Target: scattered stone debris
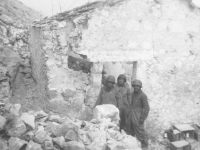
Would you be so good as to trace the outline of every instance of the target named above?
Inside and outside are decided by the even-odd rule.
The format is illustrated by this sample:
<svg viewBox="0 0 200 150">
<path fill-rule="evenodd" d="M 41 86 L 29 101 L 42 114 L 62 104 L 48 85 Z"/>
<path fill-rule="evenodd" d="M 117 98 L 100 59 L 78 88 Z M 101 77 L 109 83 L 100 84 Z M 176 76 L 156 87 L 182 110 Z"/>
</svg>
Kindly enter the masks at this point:
<svg viewBox="0 0 200 150">
<path fill-rule="evenodd" d="M 105 105 L 97 106 L 94 111 L 94 118 L 90 121 L 82 121 L 77 119 L 73 121 L 66 117 L 61 117 L 55 114 L 48 114 L 42 111 L 38 111 L 34 112 L 32 111 L 18 115 L 18 111 L 15 112 L 16 114 L 9 112 L 11 115 L 2 114 L 1 118 L 2 122 L 2 130 L 8 135 L 7 139 L 0 135 L 0 147 L 4 150 L 7 146 L 11 150 L 17 150 L 15 149 L 25 148 L 28 150 L 52 150 L 56 149 L 60 150 L 62 149 L 66 150 L 70 149 L 79 150 L 114 150 L 118 149 L 123 150 L 141 150 L 139 141 L 134 137 L 127 135 L 123 130 L 120 134 L 118 125 L 119 121 L 119 111 L 115 106 L 107 104 Z M 149 142 L 149 146 L 148 150 L 169 150 L 170 145 L 170 141 L 162 136 L 155 137 L 150 137 Z M 195 141 L 194 139 L 188 138 L 187 140 L 191 145 L 193 150 L 199 150 L 200 146 L 200 142 Z M 108 110 L 109 108 L 109 112 L 102 110 Z M 9 140 L 5 143 L 4 140 Z"/>
<path fill-rule="evenodd" d="M 69 150 L 67 149 L 76 150 L 98 150 L 105 149 L 106 144 L 106 149 L 115 150 L 119 149 L 128 150 L 141 150 L 140 145 L 135 137 L 129 136 L 124 132 L 120 133 L 118 125 L 119 119 L 119 112 L 115 106 L 109 105 L 101 105 L 96 109 L 94 117 L 92 121 L 82 121 L 77 119 L 73 121 L 66 117 L 61 118 L 57 115 L 53 114 L 47 114 L 42 111 L 30 112 L 19 114 L 20 109 L 16 109 L 19 111 L 11 111 L 7 112 L 13 117 L 8 117 L 9 115 L 2 114 L 1 119 L 2 129 L 8 136 L 5 143 L 3 137 L 0 138 L 0 147 L 3 150 L 7 150 L 4 148 L 9 147 L 9 150 L 18 150 L 22 149 L 31 150 Z M 109 115 L 106 111 L 96 111 L 98 110 L 104 110 L 110 108 Z M 47 119 L 37 119 L 40 117 L 44 117 Z M 15 107 L 13 105 L 10 107 Z M 14 104 L 19 105 L 21 104 Z"/>
</svg>

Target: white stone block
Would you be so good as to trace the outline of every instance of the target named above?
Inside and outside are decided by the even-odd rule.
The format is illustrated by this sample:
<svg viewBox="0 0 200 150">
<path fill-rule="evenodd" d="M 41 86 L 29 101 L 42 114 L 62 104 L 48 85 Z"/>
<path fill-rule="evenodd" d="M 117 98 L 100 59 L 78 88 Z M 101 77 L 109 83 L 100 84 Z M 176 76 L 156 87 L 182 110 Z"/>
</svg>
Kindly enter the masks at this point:
<svg viewBox="0 0 200 150">
<path fill-rule="evenodd" d="M 142 22 L 144 30 L 151 31 L 153 30 L 153 24 L 150 22 L 148 21 L 144 21 Z"/>
<path fill-rule="evenodd" d="M 190 52 L 188 51 L 184 51 L 183 53 L 182 51 L 182 56 L 187 57 L 191 56 L 190 55 Z"/>
<path fill-rule="evenodd" d="M 108 18 L 110 15 L 110 13 L 108 11 L 104 10 L 101 12 L 104 17 Z"/>
<path fill-rule="evenodd" d="M 120 119 L 119 116 L 119 109 L 113 105 L 109 104 L 105 104 L 101 105 L 96 106 L 96 108 L 95 108 L 93 113 L 94 119 L 96 119 L 100 121 L 104 119 L 108 119 L 110 118 L 112 122 L 116 123 L 117 124 L 118 124 Z"/>
<path fill-rule="evenodd" d="M 195 57 L 195 55 L 191 55 L 190 57 L 189 55 L 189 60 L 195 60 L 196 55 Z"/>
<path fill-rule="evenodd" d="M 113 26 L 117 28 L 122 28 L 122 27 L 121 23 L 117 20 L 113 20 L 112 23 Z"/>
<path fill-rule="evenodd" d="M 146 49 L 151 49 L 152 47 L 152 42 L 143 42 L 142 45 L 143 48 Z"/>
<path fill-rule="evenodd" d="M 125 11 L 124 10 L 121 14 L 123 18 L 124 17 L 128 16 L 127 12 Z"/>
<path fill-rule="evenodd" d="M 186 27 L 186 31 L 191 32 L 195 32 L 195 33 L 199 32 L 200 28 L 199 26 L 193 26 L 189 25 Z"/>
<path fill-rule="evenodd" d="M 161 31 L 166 31 L 166 30 L 168 26 L 168 21 L 164 20 L 162 20 L 158 22 L 157 25 L 156 30 Z"/>
<path fill-rule="evenodd" d="M 63 47 L 67 46 L 67 41 L 65 35 L 66 34 L 60 34 L 60 36 L 58 38 L 59 41 L 61 46 Z"/>
<path fill-rule="evenodd" d="M 200 8 L 200 1 L 198 0 L 192 0 L 192 3 L 198 7 Z"/>
<path fill-rule="evenodd" d="M 136 48 L 138 45 L 138 43 L 134 41 L 130 40 L 128 42 L 128 48 Z"/>
<path fill-rule="evenodd" d="M 5 126 L 6 122 L 6 118 L 5 118 L 2 116 L 0 116 L 0 130 L 3 130 Z"/>
<path fill-rule="evenodd" d="M 174 64 L 175 67 L 179 69 L 182 67 L 182 62 L 178 61 L 177 60 Z"/>
<path fill-rule="evenodd" d="M 102 75 L 100 74 L 94 74 L 90 75 L 92 76 L 92 83 L 97 85 L 101 85 L 102 77 Z"/>
<path fill-rule="evenodd" d="M 24 123 L 28 125 L 34 130 L 35 128 L 35 116 L 27 113 L 23 113 L 20 117 L 24 122 Z"/>
<path fill-rule="evenodd" d="M 50 58 L 46 61 L 46 65 L 49 67 L 50 67 L 55 65 L 56 61 L 55 59 Z"/>
<path fill-rule="evenodd" d="M 162 6 L 158 5 L 153 7 L 152 8 L 153 13 L 152 14 L 156 17 L 161 17 L 162 14 L 161 9 Z"/>
<path fill-rule="evenodd" d="M 170 32 L 175 33 L 180 33 L 185 31 L 184 27 L 184 23 L 182 22 L 175 21 L 171 21 L 168 26 L 170 31 Z"/>
<path fill-rule="evenodd" d="M 101 64 L 94 63 L 91 69 L 91 73 L 101 73 L 103 69 L 103 65 Z"/>
<path fill-rule="evenodd" d="M 125 30 L 132 31 L 139 31 L 140 29 L 141 23 L 140 25 L 139 21 L 135 20 L 129 20 L 127 23 L 125 28 L 127 29 Z"/>
<path fill-rule="evenodd" d="M 8 142 L 9 144 L 9 150 L 18 150 L 22 148 L 23 146 L 27 144 L 27 142 L 16 137 L 11 137 Z"/>
<path fill-rule="evenodd" d="M 20 116 L 21 112 L 21 104 L 16 104 L 12 105 L 10 109 L 10 113 L 16 116 Z"/>
<path fill-rule="evenodd" d="M 65 27 L 66 26 L 66 22 L 64 21 L 60 22 L 58 22 L 58 27 L 61 28 Z"/>
</svg>

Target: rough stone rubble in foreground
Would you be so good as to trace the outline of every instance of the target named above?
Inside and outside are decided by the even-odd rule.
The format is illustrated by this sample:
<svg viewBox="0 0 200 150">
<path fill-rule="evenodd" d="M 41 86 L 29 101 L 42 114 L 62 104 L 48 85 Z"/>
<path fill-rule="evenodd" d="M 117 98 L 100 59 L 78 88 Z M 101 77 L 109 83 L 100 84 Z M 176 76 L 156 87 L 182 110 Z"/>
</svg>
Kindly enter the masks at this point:
<svg viewBox="0 0 200 150">
<path fill-rule="evenodd" d="M 94 118 L 90 122 L 86 121 L 77 120 L 72 120 L 66 117 L 61 117 L 58 115 L 52 114 L 48 114 L 43 111 L 30 111 L 26 113 L 21 113 L 21 104 L 9 105 L 7 104 L 4 111 L 1 112 L 0 121 L 1 136 L 0 145 L 0 150 L 7 150 L 8 147 L 11 150 L 18 150 L 22 149 L 27 150 L 61 150 L 59 149 L 68 150 L 68 149 L 75 150 L 103 150 L 107 145 L 112 150 L 122 149 L 125 150 L 141 150 L 139 143 L 134 137 L 128 135 L 124 132 L 120 133 L 118 125 L 119 121 L 119 111 L 115 106 L 111 105 L 106 105 L 98 106 L 95 110 Z M 101 111 L 103 109 L 110 109 L 110 114 Z"/>
</svg>

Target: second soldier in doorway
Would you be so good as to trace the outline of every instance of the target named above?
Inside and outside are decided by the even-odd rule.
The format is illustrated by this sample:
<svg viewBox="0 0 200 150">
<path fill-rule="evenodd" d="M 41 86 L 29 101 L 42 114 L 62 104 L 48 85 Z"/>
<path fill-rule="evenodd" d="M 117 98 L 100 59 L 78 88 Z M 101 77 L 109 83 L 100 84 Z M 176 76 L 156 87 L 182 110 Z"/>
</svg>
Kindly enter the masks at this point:
<svg viewBox="0 0 200 150">
<path fill-rule="evenodd" d="M 122 74 L 118 76 L 117 80 L 117 84 L 115 86 L 119 92 L 122 98 L 122 103 L 121 101 L 122 107 L 120 109 L 120 132 L 123 128 L 124 131 L 126 131 L 127 121 L 127 113 L 129 106 L 130 108 L 131 98 L 131 92 L 129 87 L 127 83 L 126 82 L 126 76 L 123 74 Z"/>
</svg>

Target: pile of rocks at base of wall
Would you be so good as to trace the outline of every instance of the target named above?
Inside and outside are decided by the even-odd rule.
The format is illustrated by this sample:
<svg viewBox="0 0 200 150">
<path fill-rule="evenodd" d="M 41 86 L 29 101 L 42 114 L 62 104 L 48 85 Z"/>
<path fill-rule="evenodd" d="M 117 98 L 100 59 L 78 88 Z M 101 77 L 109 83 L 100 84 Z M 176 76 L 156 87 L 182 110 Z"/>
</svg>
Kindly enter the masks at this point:
<svg viewBox="0 0 200 150">
<path fill-rule="evenodd" d="M 27 113 L 21 113 L 21 104 L 7 104 L 4 109 L 4 111 L 1 111 L 0 122 L 0 137 L 1 135 L 0 144 L 0 149 L 3 150 L 63 150 L 106 150 L 106 148 L 110 148 L 110 150 L 141 150 L 140 145 L 137 140 L 133 137 L 128 135 L 124 132 L 120 133 L 118 125 L 119 119 L 119 111 L 115 106 L 111 105 L 102 105 L 95 108 L 95 116 L 102 116 L 100 117 L 94 117 L 90 122 L 77 120 L 71 120 L 66 117 L 61 117 L 55 114 L 48 114 L 43 111 L 30 111 Z M 103 114 L 102 109 L 107 109 L 110 108 L 110 114 Z"/>
</svg>

